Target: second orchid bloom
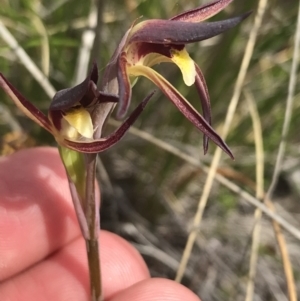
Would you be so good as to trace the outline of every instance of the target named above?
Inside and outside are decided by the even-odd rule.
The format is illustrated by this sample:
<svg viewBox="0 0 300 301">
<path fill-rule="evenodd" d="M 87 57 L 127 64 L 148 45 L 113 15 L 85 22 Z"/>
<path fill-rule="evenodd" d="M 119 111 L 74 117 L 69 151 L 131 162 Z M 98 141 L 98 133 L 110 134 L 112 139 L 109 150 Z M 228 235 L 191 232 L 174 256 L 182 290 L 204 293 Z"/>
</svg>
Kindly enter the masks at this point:
<svg viewBox="0 0 300 301">
<path fill-rule="evenodd" d="M 208 147 L 208 138 L 213 141 L 226 152 L 229 156 L 233 158 L 231 151 L 220 137 L 211 127 L 211 109 L 209 96 L 207 86 L 203 75 L 199 67 L 191 58 L 186 50 L 185 45 L 207 39 L 217 35 L 235 26 L 249 15 L 249 13 L 223 21 L 204 23 L 202 21 L 215 15 L 227 6 L 233 0 L 219 0 L 181 14 L 174 17 L 168 20 L 150 20 L 142 22 L 132 26 L 124 36 L 113 59 L 118 66 L 119 102 L 117 114 L 117 118 L 122 118 L 126 113 L 130 103 L 132 89 L 131 85 L 135 77 L 143 76 L 151 80 L 192 124 L 196 126 L 204 135 L 203 147 L 206 154 Z M 162 76 L 152 68 L 154 65 L 166 62 L 175 64 L 180 68 L 185 84 L 188 86 L 195 84 L 200 98 L 203 114 L 203 118 L 174 86 L 173 86 Z"/>
</svg>

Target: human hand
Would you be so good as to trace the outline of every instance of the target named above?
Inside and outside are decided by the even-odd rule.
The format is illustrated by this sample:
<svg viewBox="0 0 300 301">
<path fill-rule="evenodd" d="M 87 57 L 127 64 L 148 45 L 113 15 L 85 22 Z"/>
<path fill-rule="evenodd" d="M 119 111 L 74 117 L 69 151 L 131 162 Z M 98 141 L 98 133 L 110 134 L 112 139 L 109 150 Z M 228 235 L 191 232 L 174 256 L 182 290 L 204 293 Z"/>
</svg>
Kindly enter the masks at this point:
<svg viewBox="0 0 300 301">
<path fill-rule="evenodd" d="M 84 242 L 81 236 L 70 195 L 65 172 L 56 149 L 52 148 L 36 148 L 20 151 L 11 156 L 0 158 L 0 295 L 1 301 L 21 301 L 44 300 L 55 301 L 66 300 L 78 301 L 89 300 L 89 287 L 86 254 Z M 181 285 L 166 279 L 151 279 L 147 267 L 139 254 L 130 244 L 120 237 L 106 231 L 101 231 L 100 240 L 101 265 L 105 300 L 115 301 L 119 300 L 142 301 L 158 300 L 179 301 L 199 301 L 198 297 Z"/>
</svg>

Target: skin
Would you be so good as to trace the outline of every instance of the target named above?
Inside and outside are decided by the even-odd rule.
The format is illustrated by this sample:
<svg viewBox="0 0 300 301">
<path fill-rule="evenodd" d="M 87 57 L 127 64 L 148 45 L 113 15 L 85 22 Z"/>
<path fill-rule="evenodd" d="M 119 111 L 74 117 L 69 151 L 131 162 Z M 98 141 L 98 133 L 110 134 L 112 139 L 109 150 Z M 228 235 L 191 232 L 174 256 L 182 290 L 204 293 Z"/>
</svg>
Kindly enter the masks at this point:
<svg viewBox="0 0 300 301">
<path fill-rule="evenodd" d="M 2 301 L 29 301 L 33 300 L 80 301 L 89 301 L 89 289 L 87 265 L 84 241 L 80 236 L 80 232 L 73 207 L 64 170 L 56 148 L 35 148 L 20 151 L 8 157 L 0 157 L 0 295 Z M 150 278 L 149 272 L 141 256 L 130 244 L 120 237 L 106 231 L 101 231 L 100 236 L 101 259 L 105 300 L 139 301 L 158 300 L 175 301 L 179 300 L 192 301 L 199 301 L 198 297 L 183 286 L 170 280 Z"/>
</svg>

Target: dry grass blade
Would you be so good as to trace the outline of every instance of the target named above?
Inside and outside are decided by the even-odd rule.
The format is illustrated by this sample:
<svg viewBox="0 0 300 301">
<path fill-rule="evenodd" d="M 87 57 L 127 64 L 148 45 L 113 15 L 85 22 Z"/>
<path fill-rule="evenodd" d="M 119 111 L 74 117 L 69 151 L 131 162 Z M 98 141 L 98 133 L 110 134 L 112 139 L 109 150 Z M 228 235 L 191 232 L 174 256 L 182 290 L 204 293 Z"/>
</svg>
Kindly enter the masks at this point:
<svg viewBox="0 0 300 301">
<path fill-rule="evenodd" d="M 274 208 L 271 199 L 273 192 L 278 181 L 279 174 L 280 174 L 285 151 L 287 142 L 286 143 L 286 138 L 290 127 L 294 100 L 295 96 L 296 85 L 297 71 L 299 63 L 300 47 L 300 1 L 299 3 L 298 14 L 294 48 L 292 64 L 290 72 L 290 78 L 289 83 L 288 92 L 284 122 L 282 130 L 281 139 L 277 155 L 276 162 L 270 186 L 266 195 L 265 200 L 268 204 Z M 274 228 L 277 234 L 276 236 L 279 244 L 282 257 L 283 257 L 284 269 L 287 280 L 289 299 L 292 301 L 297 301 L 297 291 L 294 278 L 293 271 L 289 258 L 289 255 L 286 247 L 285 240 L 281 232 L 279 225 L 273 224 Z"/>
<path fill-rule="evenodd" d="M 84 30 L 84 31 L 81 38 L 81 46 L 79 50 L 79 54 L 77 60 L 77 64 L 74 81 L 74 85 L 76 85 L 83 81 L 85 79 L 89 65 L 90 57 L 95 38 L 95 30 L 92 28 L 96 28 L 97 22 L 97 11 L 96 7 L 92 1 L 89 17 L 88 15 L 88 28 Z"/>
<path fill-rule="evenodd" d="M 288 301 L 278 282 L 278 281 L 275 276 L 270 269 L 266 261 L 264 260 L 263 259 L 260 265 L 260 269 L 263 270 L 263 276 L 266 282 L 269 287 L 270 291 L 273 296 L 272 300 L 281 301 Z"/>
<path fill-rule="evenodd" d="M 31 14 L 30 17 L 31 21 L 36 29 L 40 35 L 42 40 L 41 45 L 41 54 L 42 52 L 41 59 L 41 65 L 43 73 L 48 77 L 49 77 L 50 65 L 50 50 L 48 34 L 44 24 L 40 18 L 35 14 Z"/>
<path fill-rule="evenodd" d="M 248 42 L 247 43 L 245 52 L 236 83 L 235 85 L 234 92 L 227 111 L 226 118 L 223 128 L 222 138 L 225 139 L 228 133 L 240 96 L 245 78 L 253 52 L 258 32 L 262 22 L 263 16 L 267 6 L 268 0 L 260 0 L 257 12 L 255 17 L 254 24 L 251 30 Z M 211 165 L 211 167 L 204 186 L 202 195 L 199 201 L 198 208 L 193 221 L 193 228 L 198 230 L 201 223 L 202 218 L 216 173 L 216 171 L 220 161 L 222 151 L 218 148 L 215 153 Z M 193 230 L 189 235 L 176 276 L 175 280 L 179 282 L 181 281 L 194 245 L 198 231 Z"/>
<path fill-rule="evenodd" d="M 281 229 L 280 225 L 275 221 L 272 222 L 277 241 L 279 246 L 282 259 L 283 263 L 284 270 L 287 283 L 288 292 L 289 298 L 290 301 L 297 301 L 297 291 L 292 267 L 288 250 L 287 251 L 287 246 L 286 241 Z M 274 212 L 276 211 L 272 201 L 269 199 L 264 199 L 264 201 L 268 208 Z"/>
<path fill-rule="evenodd" d="M 56 92 L 54 88 L 51 84 L 48 79 L 41 71 L 27 54 L 24 49 L 20 46 L 12 34 L 11 34 L 0 20 L 0 36 L 5 42 L 14 52 L 20 61 L 28 71 L 33 77 L 41 86 L 49 97 L 50 98 L 54 97 L 53 96 Z"/>
<path fill-rule="evenodd" d="M 287 101 L 285 114 L 284 121 L 279 149 L 277 155 L 275 167 L 271 183 L 266 196 L 268 199 L 271 197 L 278 180 L 279 175 L 281 170 L 282 164 L 283 159 L 286 146 L 286 139 L 289 129 L 291 121 L 293 105 L 295 94 L 297 74 L 298 64 L 299 66 L 300 46 L 300 2 L 299 4 L 298 17 L 295 38 L 295 42 L 293 56 L 292 64 L 290 72 L 290 79 L 289 83 Z"/>
<path fill-rule="evenodd" d="M 254 99 L 248 90 L 245 94 L 253 121 L 253 125 L 255 137 L 257 164 L 256 185 L 256 197 L 259 199 L 263 199 L 265 195 L 263 189 L 263 144 L 261 128 L 259 118 Z M 287 245 L 279 224 L 273 221 L 273 227 L 280 250 L 282 258 L 290 299 L 292 301 L 297 301 L 297 296 L 294 277 L 289 254 L 287 249 Z M 259 239 L 261 212 L 258 208 L 255 212 L 255 225 L 253 230 L 251 256 L 250 263 L 249 278 L 247 288 L 247 295 L 245 300 L 249 301 L 253 299 L 254 285 L 254 281 L 256 268 Z M 271 200 L 264 199 L 264 202 L 269 209 L 275 212 L 275 208 Z"/>
<path fill-rule="evenodd" d="M 12 131 L 22 132 L 22 128 L 17 119 L 13 116 L 8 108 L 8 107 L 3 104 L 0 104 L 0 115 L 1 123 L 6 124 L 9 126 Z"/>
<path fill-rule="evenodd" d="M 297 73 L 298 68 L 299 64 L 300 48 L 300 3 L 299 1 L 298 17 L 295 38 L 295 42 L 292 65 L 290 73 L 290 80 L 288 89 L 288 93 L 283 127 L 282 129 L 281 140 L 279 145 L 279 149 L 277 155 L 276 162 L 271 184 L 268 190 L 266 198 L 269 199 L 271 198 L 281 170 L 282 164 L 283 159 L 286 146 L 286 138 L 290 127 L 292 115 L 293 105 L 295 96 Z"/>
<path fill-rule="evenodd" d="M 143 245 L 135 243 L 132 243 L 132 244 L 141 254 L 153 257 L 164 265 L 168 266 L 171 269 L 175 271 L 177 270 L 177 265 L 178 267 L 179 262 L 171 256 L 164 252 L 154 246 L 150 245 Z"/>
<path fill-rule="evenodd" d="M 254 133 L 256 156 L 256 196 L 259 200 L 263 199 L 264 193 L 264 151 L 263 144 L 262 129 L 259 114 L 254 100 L 250 92 L 245 92 L 245 95 L 249 109 L 252 120 Z M 261 224 L 262 211 L 256 208 L 254 216 L 254 226 L 252 234 L 252 242 L 250 259 L 249 274 L 248 278 L 246 295 L 245 300 L 248 301 L 252 301 L 254 294 L 254 282 L 256 274 L 256 269 L 258 258 L 258 252 L 260 240 Z"/>
</svg>

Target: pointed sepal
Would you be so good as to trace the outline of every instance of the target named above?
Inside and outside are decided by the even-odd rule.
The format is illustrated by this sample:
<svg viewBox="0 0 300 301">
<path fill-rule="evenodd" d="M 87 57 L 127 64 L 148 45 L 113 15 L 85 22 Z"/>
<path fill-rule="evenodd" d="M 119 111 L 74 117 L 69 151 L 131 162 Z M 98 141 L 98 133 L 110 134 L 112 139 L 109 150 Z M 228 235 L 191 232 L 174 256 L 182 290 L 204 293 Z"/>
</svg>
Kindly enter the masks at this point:
<svg viewBox="0 0 300 301">
<path fill-rule="evenodd" d="M 29 101 L 3 76 L 0 72 L 0 87 L 2 87 L 5 92 L 12 100 L 19 109 L 29 118 L 51 133 L 53 133 L 52 126 L 50 122 L 46 116 Z"/>
<path fill-rule="evenodd" d="M 202 23 L 198 23 L 168 20 L 149 20 L 140 23 L 134 27 L 130 39 L 130 43 L 140 42 L 162 44 L 167 45 L 171 44 L 178 45 L 193 43 L 208 39 L 218 35 L 234 27 L 250 15 L 251 11 L 242 15 L 225 20 L 213 22 Z"/>
<path fill-rule="evenodd" d="M 174 20 L 188 22 L 200 22 L 212 17 L 221 11 L 230 4 L 233 0 L 218 0 L 206 4 L 194 9 L 189 10 L 175 16 L 170 19 L 170 20 Z"/>
</svg>

